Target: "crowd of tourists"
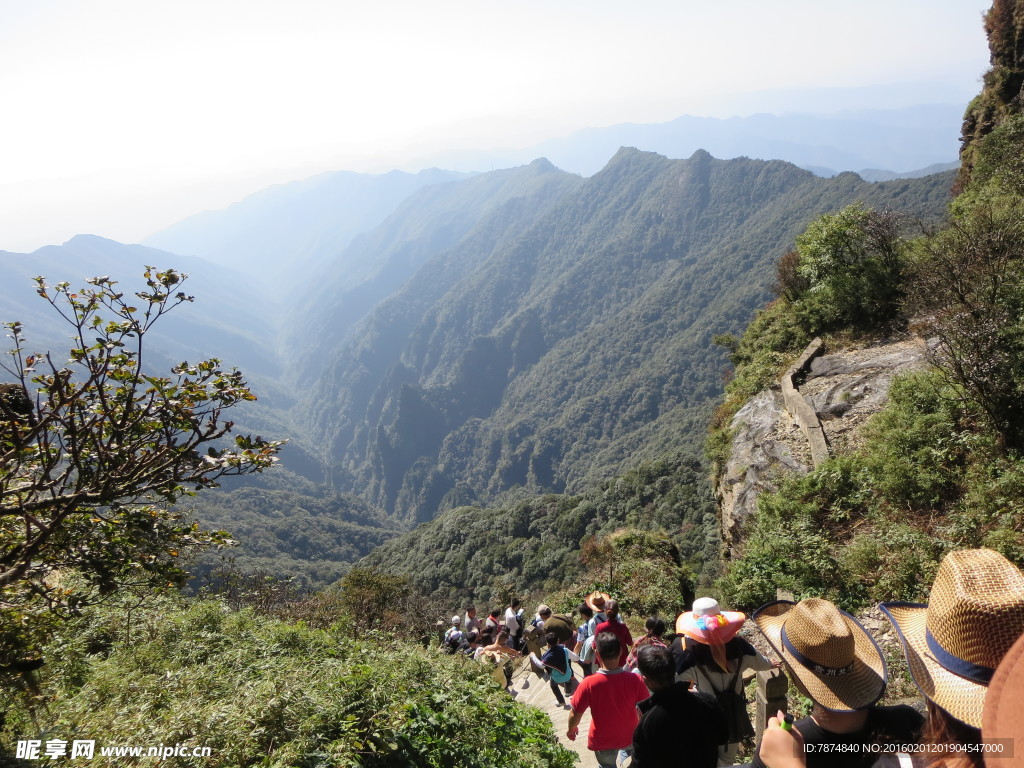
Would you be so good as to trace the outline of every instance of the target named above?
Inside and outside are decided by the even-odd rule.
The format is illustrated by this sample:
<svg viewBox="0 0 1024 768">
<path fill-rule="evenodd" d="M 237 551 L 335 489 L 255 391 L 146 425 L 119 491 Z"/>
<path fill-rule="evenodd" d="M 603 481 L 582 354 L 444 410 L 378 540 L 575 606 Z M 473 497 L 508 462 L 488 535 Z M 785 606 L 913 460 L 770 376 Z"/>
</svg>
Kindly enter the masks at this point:
<svg viewBox="0 0 1024 768">
<path fill-rule="evenodd" d="M 759 736 L 752 762 L 755 768 L 1011 768 L 1024 760 L 1024 668 L 1024 574 L 992 549 L 952 551 L 941 562 L 927 604 L 884 602 L 880 608 L 896 629 L 911 675 L 923 695 L 925 715 L 909 705 L 879 706 L 889 680 L 885 656 L 864 625 L 826 599 L 776 600 L 756 610 L 750 617 L 777 661 L 767 657 L 737 633 L 748 619 L 742 612 L 723 610 L 715 599 L 702 597 L 676 619 L 673 635 L 660 617 L 648 618 L 643 636 L 635 640 L 619 613 L 619 604 L 606 593 L 593 592 L 578 607 L 579 622 L 542 604 L 530 619 L 517 599 L 480 621 L 471 605 L 463 616 L 454 616 L 441 644 L 446 652 L 467 654 L 494 665 L 496 677 L 512 692 L 513 673 L 527 672 L 521 688 L 528 688 L 531 679 L 547 681 L 558 705 L 569 710 L 567 738 L 575 741 L 585 711 L 592 712 L 587 744 L 601 766 L 653 767 L 734 765 L 741 741 Z M 744 673 L 781 667 L 811 705 L 809 715 L 797 720 L 779 711 L 761 734 L 755 734 L 746 710 Z"/>
</svg>

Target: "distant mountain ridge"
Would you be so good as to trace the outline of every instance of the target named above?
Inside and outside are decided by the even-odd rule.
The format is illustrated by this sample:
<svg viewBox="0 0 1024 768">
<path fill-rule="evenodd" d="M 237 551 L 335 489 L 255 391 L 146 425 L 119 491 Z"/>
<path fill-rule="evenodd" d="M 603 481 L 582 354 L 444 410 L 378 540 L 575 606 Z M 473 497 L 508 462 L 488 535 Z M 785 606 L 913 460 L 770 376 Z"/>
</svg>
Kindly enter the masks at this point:
<svg viewBox="0 0 1024 768">
<path fill-rule="evenodd" d="M 325 462 L 336 467 L 335 481 L 409 524 L 431 518 L 439 509 L 522 494 L 573 491 L 676 447 L 692 448 L 703 440 L 703 424 L 720 391 L 725 356 L 710 343 L 713 334 L 740 329 L 765 297 L 779 251 L 817 214 L 858 200 L 936 219 L 942 216 L 952 174 L 873 186 L 851 173 L 824 180 L 782 161 L 716 160 L 705 152 L 677 161 L 625 148 L 597 175 L 583 180 L 545 165 L 531 168 L 544 182 L 536 190 L 481 218 L 468 238 L 434 256 L 399 290 L 350 331 L 337 357 L 311 390 L 304 416 L 315 443 L 326 446 Z M 511 209 L 518 218 L 512 228 L 504 219 Z"/>
<path fill-rule="evenodd" d="M 200 213 L 175 224 L 145 239 L 144 244 L 177 253 L 200 256 L 213 262 L 238 269 L 276 290 L 301 283 L 329 265 L 357 234 L 368 230 L 382 221 L 407 197 L 421 187 L 465 178 L 467 174 L 429 168 L 414 175 L 397 170 L 384 174 L 362 174 L 346 171 L 324 173 L 307 179 L 270 187 L 247 197 L 223 210 Z"/>
<path fill-rule="evenodd" d="M 560 170 L 550 161 L 460 178 L 400 178 L 404 191 L 375 227 L 347 232 L 319 255 L 302 230 L 290 252 L 328 260 L 321 270 L 291 266 L 292 289 L 251 279 L 261 263 L 234 252 L 224 258 L 247 269 L 86 236 L 34 254 L 5 254 L 10 283 L 40 271 L 70 281 L 93 274 L 135 275 L 142 263 L 176 266 L 192 274 L 198 317 L 182 311 L 180 329 L 168 320 L 167 359 L 215 354 L 250 374 L 261 401 L 239 414 L 239 429 L 291 440 L 282 463 L 308 480 L 286 473 L 256 481 L 257 494 L 232 486 L 198 507 L 199 517 L 230 529 L 234 515 L 248 532 L 259 530 L 261 515 L 275 532 L 239 555 L 249 563 L 290 563 L 320 579 L 393 534 L 458 506 L 501 504 L 550 492 L 576 494 L 670 452 L 691 451 L 703 442 L 706 420 L 721 391 L 726 354 L 710 342 L 715 333 L 739 331 L 766 297 L 776 259 L 814 216 L 857 200 L 931 219 L 942 217 L 952 174 L 874 185 L 849 172 L 826 180 L 783 161 L 717 160 L 704 150 L 683 161 L 624 147 L 590 179 Z M 279 189 L 235 220 L 211 218 L 209 233 L 244 236 L 245 221 L 281 227 L 307 191 L 300 185 L 286 195 Z M 11 319 L 35 320 L 29 303 L 11 304 L 13 293 L 3 298 Z M 283 504 L 319 511 L 289 529 Z M 358 546 L 330 546 L 330 530 L 359 538 Z M 334 202 L 313 214 L 327 232 Z M 330 566 L 314 569 L 315 552 L 329 553 Z M 268 201 L 283 193 L 280 211 Z"/>
<path fill-rule="evenodd" d="M 472 170 L 521 165 L 536 157 L 546 157 L 559 168 L 588 176 L 599 171 L 620 146 L 630 146 L 675 158 L 686 158 L 701 148 L 717 158 L 746 157 L 767 160 L 783 160 L 827 177 L 841 172 L 883 169 L 900 176 L 937 164 L 955 162 L 959 149 L 958 139 L 964 106 L 959 105 L 923 105 L 898 109 L 851 110 L 830 114 L 759 114 L 725 119 L 684 115 L 668 122 L 652 124 L 623 124 L 585 129 L 522 149 L 497 148 L 492 150 L 444 152 L 429 156 L 423 162 L 441 167 Z"/>
<path fill-rule="evenodd" d="M 172 253 L 141 245 L 127 245 L 93 235 L 78 235 L 61 246 L 47 246 L 27 255 L 0 251 L 0 282 L 5 288 L 0 306 L 3 321 L 22 320 L 32 342 L 50 347 L 67 348 L 68 326 L 36 295 L 31 278 L 40 274 L 50 282 L 67 281 L 76 287 L 87 277 L 109 275 L 120 283 L 120 289 L 128 292 L 141 289 L 143 268 L 146 264 L 162 269 L 173 268 L 189 276 L 183 292 L 198 297 L 195 302 L 182 305 L 169 314 L 152 332 L 153 350 L 173 362 L 216 356 L 253 374 L 276 380 L 281 376 L 281 363 L 275 353 L 275 345 L 267 345 L 266 340 L 275 336 L 274 319 L 264 311 L 259 289 L 242 275 L 199 258 Z"/>
</svg>

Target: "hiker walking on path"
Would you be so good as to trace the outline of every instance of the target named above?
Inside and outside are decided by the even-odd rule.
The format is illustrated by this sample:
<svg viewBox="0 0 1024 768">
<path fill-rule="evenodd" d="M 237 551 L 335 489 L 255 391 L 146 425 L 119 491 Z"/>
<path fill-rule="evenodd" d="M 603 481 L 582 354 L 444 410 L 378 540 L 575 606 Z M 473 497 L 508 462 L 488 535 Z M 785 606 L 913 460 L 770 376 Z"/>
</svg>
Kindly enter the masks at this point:
<svg viewBox="0 0 1024 768">
<path fill-rule="evenodd" d="M 594 610 L 585 603 L 581 603 L 577 610 L 583 620 L 577 629 L 576 642 L 573 651 L 580 659 L 578 663 L 585 678 L 593 673 L 593 641 L 588 639 L 594 637 L 590 627 L 590 622 L 594 616 Z M 588 657 L 584 660 L 584 645 L 588 645 L 586 652 Z"/>
<path fill-rule="evenodd" d="M 485 645 L 491 643 L 497 636 L 501 630 L 501 613 L 500 609 L 496 608 L 490 611 L 488 617 L 485 619 L 483 633 L 481 637 L 482 642 L 486 638 Z"/>
<path fill-rule="evenodd" d="M 638 651 L 638 670 L 651 695 L 649 699 L 639 703 L 640 719 L 633 736 L 633 759 L 630 768 L 674 768 L 683 764 L 688 768 L 716 768 L 718 757 L 718 746 L 727 742 L 728 732 L 725 714 L 713 695 L 689 690 L 689 682 L 675 682 L 675 662 L 667 646 L 647 644 Z"/>
<path fill-rule="evenodd" d="M 575 632 L 575 628 L 571 617 L 563 614 L 554 614 L 547 605 L 541 605 L 539 612 L 539 616 L 542 620 L 545 634 L 552 632 L 557 636 L 558 642 L 568 647 L 574 644 Z"/>
<path fill-rule="evenodd" d="M 585 604 L 594 612 L 589 623 L 590 635 L 596 635 L 596 626 L 606 621 L 607 617 L 605 612 L 607 602 L 611 599 L 609 594 L 598 591 L 594 591 L 587 596 L 584 600 Z"/>
<path fill-rule="evenodd" d="M 524 628 L 522 621 L 522 616 L 521 601 L 517 598 L 512 598 L 509 606 L 506 610 L 504 616 L 504 624 L 509 636 L 509 642 L 510 646 L 517 651 L 521 649 L 521 639 Z"/>
<path fill-rule="evenodd" d="M 441 644 L 442 649 L 445 653 L 452 654 L 459 650 L 463 643 L 463 633 L 461 630 L 461 617 L 457 615 L 451 617 L 451 625 L 446 631 Z"/>
<path fill-rule="evenodd" d="M 725 713 L 729 729 L 729 742 L 719 749 L 719 765 L 734 765 L 739 743 L 745 738 L 755 734 L 747 713 L 743 687 L 743 670 L 763 671 L 778 666 L 760 653 L 746 640 L 736 636 L 746 619 L 745 613 L 729 611 L 722 612 L 717 601 L 706 596 L 695 601 L 692 610 L 679 615 L 676 624 L 677 637 L 673 642 L 671 650 L 676 662 L 677 679 L 694 682 L 698 690 L 715 696 Z"/>
<path fill-rule="evenodd" d="M 627 626 L 619 617 L 619 608 L 616 600 L 607 600 L 605 604 L 606 621 L 596 626 L 596 635 L 605 632 L 610 632 L 616 635 L 620 642 L 620 653 L 619 666 L 625 666 L 628 656 L 629 647 L 633 645 L 633 639 Z"/>
<path fill-rule="evenodd" d="M 545 638 L 547 649 L 543 656 L 539 658 L 534 654 L 529 655 L 532 668 L 545 679 L 549 681 L 551 689 L 559 705 L 564 707 L 568 706 L 560 688 L 564 686 L 566 694 L 571 695 L 575 679 L 570 662 L 578 659 L 577 655 L 560 644 L 557 635 L 550 631 Z"/>
<path fill-rule="evenodd" d="M 475 631 L 479 632 L 481 628 L 481 621 L 476 616 L 476 609 L 475 605 L 471 604 L 466 606 L 465 613 L 465 617 L 463 623 L 463 630 L 467 633 Z"/>
<path fill-rule="evenodd" d="M 636 642 L 629 654 L 625 667 L 631 671 L 637 670 L 638 654 L 641 648 L 648 646 L 667 648 L 662 638 L 666 630 L 666 625 L 664 620 L 656 616 L 652 616 L 645 621 L 646 634 Z"/>
<path fill-rule="evenodd" d="M 596 636 L 596 649 L 600 670 L 582 681 L 573 695 L 566 737 L 573 742 L 578 735 L 578 727 L 584 713 L 589 707 L 592 717 L 588 738 L 588 749 L 594 751 L 598 764 L 610 768 L 616 768 L 620 756 L 623 760 L 632 753 L 632 736 L 638 722 L 636 704 L 648 698 L 649 692 L 640 677 L 625 671 L 619 662 L 621 647 L 618 637 L 610 632 L 602 632 Z"/>
</svg>

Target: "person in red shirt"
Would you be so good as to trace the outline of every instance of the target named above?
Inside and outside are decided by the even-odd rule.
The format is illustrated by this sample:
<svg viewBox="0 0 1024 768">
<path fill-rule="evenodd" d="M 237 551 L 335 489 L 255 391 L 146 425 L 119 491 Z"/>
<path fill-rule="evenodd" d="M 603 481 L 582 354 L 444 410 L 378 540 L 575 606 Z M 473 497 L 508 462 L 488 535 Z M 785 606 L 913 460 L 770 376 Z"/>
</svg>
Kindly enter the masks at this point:
<svg viewBox="0 0 1024 768">
<path fill-rule="evenodd" d="M 632 738 L 639 719 L 636 705 L 650 696 L 649 692 L 639 675 L 630 673 L 621 666 L 620 657 L 623 649 L 617 635 L 611 632 L 599 632 L 596 637 L 596 655 L 600 668 L 597 673 L 584 678 L 572 696 L 572 710 L 568 724 L 567 738 L 574 741 L 578 734 L 578 727 L 584 712 L 589 708 L 593 714 L 588 737 L 588 749 L 594 752 L 600 766 L 615 768 L 620 757 L 624 761 L 632 752 Z"/>
<path fill-rule="evenodd" d="M 595 633 L 610 632 L 616 635 L 620 642 L 620 655 L 619 666 L 625 666 L 627 662 L 629 647 L 633 645 L 633 639 L 627 626 L 619 617 L 619 608 L 616 600 L 608 600 L 605 605 L 606 621 L 596 626 Z"/>
</svg>

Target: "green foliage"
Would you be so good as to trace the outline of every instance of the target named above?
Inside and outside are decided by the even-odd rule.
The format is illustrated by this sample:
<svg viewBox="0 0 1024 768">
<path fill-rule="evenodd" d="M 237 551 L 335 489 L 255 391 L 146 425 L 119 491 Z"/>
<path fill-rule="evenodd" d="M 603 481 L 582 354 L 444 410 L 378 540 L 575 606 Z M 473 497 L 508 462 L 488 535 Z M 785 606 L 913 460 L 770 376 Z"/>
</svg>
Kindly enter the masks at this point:
<svg viewBox="0 0 1024 768">
<path fill-rule="evenodd" d="M 880 524 L 863 534 L 855 534 L 839 553 L 843 568 L 861 588 L 866 602 L 873 603 L 885 601 L 913 601 L 922 599 L 934 576 L 938 564 L 947 549 L 936 538 L 905 524 L 894 523 L 889 525 Z"/>
<path fill-rule="evenodd" d="M 406 576 L 397 576 L 373 569 L 356 567 L 350 570 L 338 584 L 339 606 L 349 616 L 353 626 L 362 631 L 379 630 L 398 633 L 407 633 L 417 637 L 427 636 L 433 630 L 437 615 L 446 613 L 446 607 L 438 604 L 427 596 Z"/>
<path fill-rule="evenodd" d="M 1017 114 L 1009 118 L 993 131 L 975 148 L 976 154 L 971 187 L 962 195 L 956 207 L 961 208 L 979 198 L 1002 194 L 1024 197 L 1024 160 L 1021 156 L 1020 149 L 1024 144 L 1024 115 Z"/>
<path fill-rule="evenodd" d="M 623 529 L 630 529 L 623 546 L 646 542 L 646 555 L 624 555 L 637 586 L 656 571 L 658 575 L 649 585 L 652 593 L 641 600 L 659 606 L 674 591 L 672 602 L 679 602 L 681 588 L 708 563 L 717 562 L 718 540 L 714 503 L 703 467 L 693 457 L 675 456 L 640 467 L 577 496 L 550 495 L 502 508 L 462 508 L 453 510 L 378 548 L 358 565 L 405 576 L 426 593 L 459 606 L 467 600 L 496 606 L 511 594 L 554 594 L 573 582 L 585 582 L 586 570 L 579 557 L 584 540 L 605 538 Z M 654 553 L 658 564 L 655 569 L 639 563 Z M 574 608 L 580 597 L 579 592 L 567 601 Z"/>
<path fill-rule="evenodd" d="M 721 391 L 727 361 L 711 338 L 739 331 L 768 293 L 780 244 L 792 241 L 813 217 L 862 200 L 867 205 L 899 207 L 928 220 L 941 216 L 950 176 L 870 185 L 852 174 L 824 180 L 785 163 L 738 159 L 720 162 L 702 152 L 689 160 L 673 160 L 627 149 L 595 177 L 563 184 L 549 171 L 520 200 L 490 209 L 464 239 L 425 265 L 406 285 L 353 329 L 330 370 L 311 388 L 307 413 L 318 442 L 328 447 L 342 485 L 411 526 L 459 504 L 502 506 L 515 499 L 547 493 L 580 493 L 595 482 L 657 459 L 668 450 L 699 450 L 708 416 Z"/>
<path fill-rule="evenodd" d="M 250 611 L 233 612 L 216 600 L 184 602 L 169 598 L 150 601 L 132 616 L 130 632 L 123 604 L 93 610 L 64 628 L 52 644 L 51 658 L 31 713 L 24 699 L 7 689 L 0 693 L 3 747 L 11 751 L 15 740 L 36 737 L 41 727 L 52 738 L 97 740 L 97 765 L 115 764 L 99 758 L 99 746 L 123 744 L 210 747 L 212 758 L 176 758 L 176 765 L 257 766 L 299 768 L 329 765 L 383 768 L 514 765 L 535 768 L 573 766 L 576 756 L 557 745 L 549 719 L 540 711 L 518 705 L 499 687 L 483 664 L 426 650 L 393 636 L 370 632 L 357 639 L 339 625 L 323 631 L 259 616 Z"/>
<path fill-rule="evenodd" d="M 245 572 L 260 572 L 282 579 L 294 579 L 298 586 L 307 589 L 322 589 L 337 581 L 353 563 L 379 545 L 398 535 L 401 531 L 381 513 L 352 495 L 333 493 L 305 482 L 281 468 L 270 476 L 261 476 L 259 485 L 215 489 L 194 500 L 190 510 L 205 526 L 228 529 L 238 543 L 227 558 L 224 553 L 212 551 L 200 552 L 188 562 L 193 585 L 201 585 L 228 560 L 233 568 Z"/>
<path fill-rule="evenodd" d="M 973 171 L 976 164 L 981 164 L 977 156 L 990 135 L 1007 122 L 1020 116 L 1020 93 L 1024 77 L 1021 61 L 1019 40 L 1024 29 L 1024 19 L 1019 4 L 1014 0 L 995 0 L 985 16 L 985 30 L 988 35 L 992 67 L 984 76 L 982 92 L 970 103 L 965 113 L 962 132 L 961 169 L 957 182 L 958 191 L 976 186 L 977 178 Z"/>
<path fill-rule="evenodd" d="M 808 288 L 793 304 L 803 326 L 812 334 L 841 327 L 873 327 L 896 316 L 902 297 L 902 279 L 905 245 L 900 236 L 900 218 L 892 213 L 869 210 L 860 205 L 850 205 L 834 214 L 825 214 L 813 222 L 796 240 L 798 259 L 794 272 L 807 283 Z"/>
<path fill-rule="evenodd" d="M 1024 562 L 1024 459 L 1001 452 L 986 432 L 975 429 L 968 408 L 941 374 L 933 371 L 899 376 L 891 385 L 887 407 L 873 417 L 864 430 L 865 443 L 859 450 L 830 459 L 808 475 L 784 478 L 775 492 L 760 496 L 757 515 L 748 527 L 741 557 L 732 562 L 721 586 L 736 604 L 750 607 L 772 598 L 776 585 L 802 596 L 821 595 L 853 609 L 865 602 L 923 599 L 941 556 L 950 548 L 992 546 L 1020 565 Z"/>
<path fill-rule="evenodd" d="M 922 315 L 922 332 L 940 341 L 932 362 L 979 408 L 993 428 L 1010 448 L 1024 448 L 1024 291 L 1024 202 L 1014 196 L 981 200 L 956 210 L 948 228 L 924 241 L 914 269 L 913 304 Z"/>
<path fill-rule="evenodd" d="M 618 530 L 604 537 L 592 537 L 582 542 L 580 560 L 588 569 L 588 576 L 600 589 L 618 597 L 622 613 L 645 616 L 662 614 L 675 615 L 693 599 L 694 574 L 681 564 L 679 551 L 666 533 L 626 528 Z M 576 592 L 577 605 L 582 592 Z"/>
<path fill-rule="evenodd" d="M 163 314 L 192 298 L 179 291 L 185 277 L 172 270 L 162 272 L 146 267 L 146 288 L 127 299 L 108 276 L 94 278 L 76 292 L 65 282 L 52 286 L 36 277 L 37 293 L 67 322 L 74 344 L 66 357 L 27 350 L 20 322 L 6 323 L 12 343 L 7 364 L 1 364 L 27 408 L 0 407 L 0 665 L 7 665 L 31 650 L 35 626 L 46 612 L 75 612 L 85 604 L 128 584 L 180 585 L 186 575 L 180 564 L 184 551 L 226 542 L 225 533 L 205 531 L 169 505 L 198 489 L 216 486 L 219 478 L 258 472 L 272 465 L 281 442 L 236 435 L 233 448 L 223 444 L 234 424 L 224 419 L 224 410 L 255 399 L 237 370 L 224 370 L 217 359 L 176 365 L 169 376 L 156 376 L 144 366 L 143 341 Z"/>
<path fill-rule="evenodd" d="M 872 488 L 883 497 L 904 501 L 913 509 L 937 508 L 958 495 L 972 435 L 963 431 L 963 405 L 952 388 L 940 377 L 932 373 L 918 373 L 897 377 L 891 385 L 888 406 L 873 418 L 864 431 L 870 445 L 864 461 Z"/>
</svg>

